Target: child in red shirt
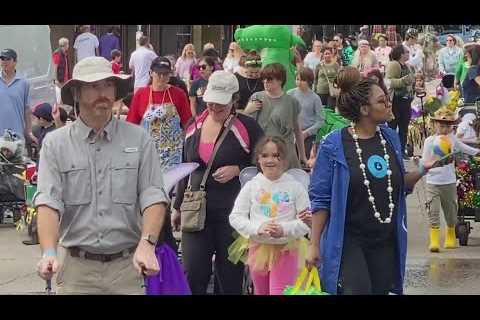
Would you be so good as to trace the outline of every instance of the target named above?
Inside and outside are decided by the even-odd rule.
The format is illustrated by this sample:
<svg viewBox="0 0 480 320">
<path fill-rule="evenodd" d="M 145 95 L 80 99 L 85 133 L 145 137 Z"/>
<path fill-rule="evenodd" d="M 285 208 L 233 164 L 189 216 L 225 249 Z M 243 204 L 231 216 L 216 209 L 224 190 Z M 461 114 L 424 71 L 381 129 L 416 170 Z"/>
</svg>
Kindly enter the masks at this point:
<svg viewBox="0 0 480 320">
<path fill-rule="evenodd" d="M 116 49 L 114 49 L 113 51 L 112 49 L 111 56 L 112 60 L 111 62 L 112 66 L 112 70 L 114 74 L 118 74 L 121 73 L 121 66 L 122 68 L 121 60 L 121 56 L 122 54 L 120 50 Z"/>
</svg>

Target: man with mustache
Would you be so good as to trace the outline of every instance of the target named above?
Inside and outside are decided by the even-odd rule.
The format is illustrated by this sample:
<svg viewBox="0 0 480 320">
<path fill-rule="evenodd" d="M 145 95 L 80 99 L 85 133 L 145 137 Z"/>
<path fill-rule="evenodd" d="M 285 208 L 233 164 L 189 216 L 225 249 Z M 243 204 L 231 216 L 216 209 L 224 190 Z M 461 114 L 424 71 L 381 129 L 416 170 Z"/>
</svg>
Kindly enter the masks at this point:
<svg viewBox="0 0 480 320">
<path fill-rule="evenodd" d="M 73 77 L 62 88 L 62 101 L 66 104 L 79 107 L 79 114 L 75 122 L 53 132 L 46 136 L 40 154 L 41 162 L 38 181 L 38 191 L 33 201 L 38 211 L 38 232 L 43 256 L 37 266 L 39 275 L 49 281 L 56 272 L 57 294 L 143 294 L 143 277 L 159 273 L 159 264 L 155 254 L 155 245 L 164 220 L 167 199 L 158 157 L 152 141 L 144 129 L 112 117 L 113 103 L 127 95 L 129 75 L 113 74 L 110 63 L 104 57 L 89 57 L 80 61 L 73 70 Z"/>
</svg>

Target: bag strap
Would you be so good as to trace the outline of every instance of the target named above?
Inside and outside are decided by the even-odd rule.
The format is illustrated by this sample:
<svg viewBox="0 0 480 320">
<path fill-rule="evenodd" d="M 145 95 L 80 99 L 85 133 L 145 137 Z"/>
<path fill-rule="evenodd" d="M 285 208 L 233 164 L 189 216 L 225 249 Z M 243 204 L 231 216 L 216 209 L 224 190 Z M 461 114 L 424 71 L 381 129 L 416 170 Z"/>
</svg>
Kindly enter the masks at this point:
<svg viewBox="0 0 480 320">
<path fill-rule="evenodd" d="M 325 64 L 323 63 L 321 64 L 323 71 L 323 72 L 325 75 L 328 85 L 330 86 L 331 84 L 326 71 Z"/>
<path fill-rule="evenodd" d="M 305 280 L 308 274 L 308 270 L 307 267 L 304 267 L 304 268 L 297 279 L 292 291 L 292 295 L 295 295 L 299 291 Z"/>
<path fill-rule="evenodd" d="M 312 267 L 311 271 L 310 272 L 309 277 L 306 284 L 305 291 L 308 292 L 312 286 L 313 285 L 316 290 L 320 292 L 321 292 L 321 288 L 320 281 L 318 273 L 318 269 L 316 267 Z"/>
<path fill-rule="evenodd" d="M 231 127 L 236 116 L 233 114 L 225 121 L 224 125 L 224 129 L 221 135 L 217 141 L 215 145 L 214 149 L 207 165 L 207 168 L 203 176 L 200 186 L 200 190 L 205 190 L 205 187 L 208 176 L 210 172 L 216 155 L 220 147 L 227 135 L 230 130 Z"/>
</svg>

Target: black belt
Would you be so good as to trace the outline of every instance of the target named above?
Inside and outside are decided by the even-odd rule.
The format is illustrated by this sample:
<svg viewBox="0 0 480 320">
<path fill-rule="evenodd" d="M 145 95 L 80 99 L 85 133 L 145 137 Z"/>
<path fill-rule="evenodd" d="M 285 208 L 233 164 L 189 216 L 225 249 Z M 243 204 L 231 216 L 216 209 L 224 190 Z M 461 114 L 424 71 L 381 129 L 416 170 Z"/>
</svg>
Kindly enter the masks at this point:
<svg viewBox="0 0 480 320">
<path fill-rule="evenodd" d="M 128 249 L 122 251 L 117 253 L 111 254 L 98 254 L 92 253 L 82 250 L 77 247 L 73 247 L 68 249 L 72 257 L 78 257 L 83 258 L 87 260 L 91 260 L 103 262 L 110 262 L 112 261 L 120 258 L 125 257 L 134 252 L 136 248 L 135 247 Z"/>
</svg>

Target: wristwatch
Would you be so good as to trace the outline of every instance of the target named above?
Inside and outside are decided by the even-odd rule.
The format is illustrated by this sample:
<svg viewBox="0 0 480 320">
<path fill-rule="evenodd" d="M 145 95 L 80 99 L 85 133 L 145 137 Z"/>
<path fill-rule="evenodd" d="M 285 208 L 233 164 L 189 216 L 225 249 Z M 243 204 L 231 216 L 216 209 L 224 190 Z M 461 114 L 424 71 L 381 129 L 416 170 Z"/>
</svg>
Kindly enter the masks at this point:
<svg viewBox="0 0 480 320">
<path fill-rule="evenodd" d="M 143 235 L 141 239 L 146 241 L 152 245 L 152 246 L 156 246 L 156 245 L 158 241 L 158 237 L 156 237 L 150 234 L 148 234 L 144 236 Z"/>
</svg>

